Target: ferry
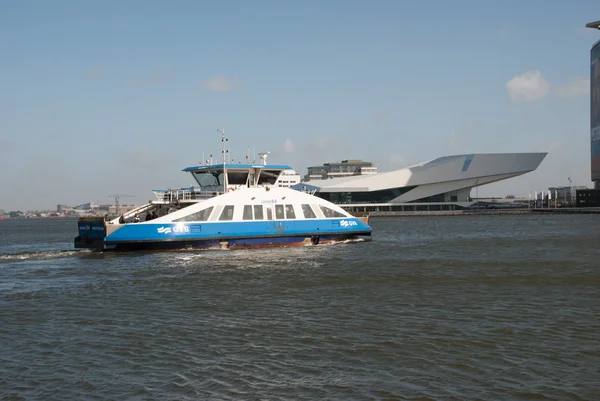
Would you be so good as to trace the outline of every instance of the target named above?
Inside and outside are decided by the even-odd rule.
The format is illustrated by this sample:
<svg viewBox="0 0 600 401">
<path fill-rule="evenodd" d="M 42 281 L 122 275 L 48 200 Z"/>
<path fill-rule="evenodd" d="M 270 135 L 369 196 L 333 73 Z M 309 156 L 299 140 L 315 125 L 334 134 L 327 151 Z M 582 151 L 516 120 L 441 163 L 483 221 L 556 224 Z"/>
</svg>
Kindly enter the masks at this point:
<svg viewBox="0 0 600 401">
<path fill-rule="evenodd" d="M 342 241 L 369 240 L 373 229 L 368 224 L 368 216 L 355 217 L 336 205 L 310 193 L 276 185 L 277 180 L 292 169 L 287 165 L 267 165 L 265 157 L 262 164 L 232 164 L 200 165 L 184 168 L 184 172 L 191 173 L 199 186 L 174 190 L 154 190 L 155 200 L 112 219 L 97 217 L 83 217 L 78 220 L 79 235 L 74 239 L 74 247 L 105 251 L 163 250 L 172 249 L 231 249 L 285 246 L 309 246 Z"/>
</svg>

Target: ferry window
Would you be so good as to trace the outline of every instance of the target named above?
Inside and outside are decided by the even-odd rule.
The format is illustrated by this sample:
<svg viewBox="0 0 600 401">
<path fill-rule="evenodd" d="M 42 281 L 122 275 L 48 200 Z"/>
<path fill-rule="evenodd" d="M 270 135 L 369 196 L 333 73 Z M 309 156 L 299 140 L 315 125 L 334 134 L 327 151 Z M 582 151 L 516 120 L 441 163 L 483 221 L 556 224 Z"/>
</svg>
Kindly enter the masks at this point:
<svg viewBox="0 0 600 401">
<path fill-rule="evenodd" d="M 262 220 L 264 219 L 263 212 L 263 206 L 261 205 L 254 205 L 254 216 L 255 220 Z"/>
<path fill-rule="evenodd" d="M 223 209 L 219 218 L 220 221 L 226 221 L 233 220 L 233 217 L 234 205 L 226 205 Z"/>
<path fill-rule="evenodd" d="M 253 218 L 252 209 L 252 205 L 245 205 L 243 211 L 243 220 L 252 220 Z"/>
<path fill-rule="evenodd" d="M 315 218 L 317 217 L 309 204 L 302 204 L 302 210 L 304 217 L 308 219 L 311 218 Z"/>
<path fill-rule="evenodd" d="M 275 170 L 264 170 L 262 171 L 261 171 L 259 176 L 258 183 L 260 185 L 273 185 L 276 181 L 279 176 L 280 172 L 281 171 Z"/>
<path fill-rule="evenodd" d="M 325 206 L 321 205 L 319 205 L 320 208 L 326 218 L 339 217 L 346 217 L 345 215 L 339 212 Z"/>
<path fill-rule="evenodd" d="M 224 176 L 222 171 L 218 172 L 194 172 L 193 175 L 196 180 L 201 187 L 208 186 L 222 186 L 224 181 L 223 180 Z"/>
<path fill-rule="evenodd" d="M 283 205 L 275 205 L 275 218 L 278 219 L 285 219 L 284 214 L 284 209 Z"/>
<path fill-rule="evenodd" d="M 246 185 L 248 177 L 248 172 L 243 171 L 243 172 L 228 170 L 228 181 L 230 185 Z"/>
<path fill-rule="evenodd" d="M 271 207 L 267 207 L 267 220 L 273 220 L 272 211 Z"/>
<path fill-rule="evenodd" d="M 202 210 L 192 214 L 173 220 L 175 222 L 180 222 L 201 221 L 207 221 L 214 207 L 210 207 Z"/>
<path fill-rule="evenodd" d="M 295 213 L 293 207 L 293 205 L 288 204 L 286 205 L 285 206 L 285 214 L 287 219 L 294 219 L 296 218 Z"/>
</svg>

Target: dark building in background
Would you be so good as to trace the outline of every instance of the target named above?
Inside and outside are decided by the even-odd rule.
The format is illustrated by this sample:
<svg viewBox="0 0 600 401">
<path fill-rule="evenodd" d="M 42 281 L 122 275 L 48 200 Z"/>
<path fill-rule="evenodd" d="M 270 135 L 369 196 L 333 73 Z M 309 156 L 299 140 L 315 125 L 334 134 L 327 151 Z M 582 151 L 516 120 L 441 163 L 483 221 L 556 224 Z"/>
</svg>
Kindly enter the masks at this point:
<svg viewBox="0 0 600 401">
<path fill-rule="evenodd" d="M 594 190 L 600 190 L 600 40 L 591 48 L 590 57 L 591 64 L 590 73 L 590 119 L 591 163 L 591 179 L 594 183 Z M 600 29 L 600 20 L 586 24 L 587 28 Z"/>
<path fill-rule="evenodd" d="M 596 189 L 585 189 L 581 190 L 576 190 L 576 207 L 600 207 L 600 190 Z"/>
<path fill-rule="evenodd" d="M 591 51 L 591 75 L 590 79 L 591 83 L 590 94 L 591 134 L 591 170 L 592 180 L 594 183 L 594 188 L 598 190 L 600 189 L 600 41 L 594 45 Z"/>
</svg>

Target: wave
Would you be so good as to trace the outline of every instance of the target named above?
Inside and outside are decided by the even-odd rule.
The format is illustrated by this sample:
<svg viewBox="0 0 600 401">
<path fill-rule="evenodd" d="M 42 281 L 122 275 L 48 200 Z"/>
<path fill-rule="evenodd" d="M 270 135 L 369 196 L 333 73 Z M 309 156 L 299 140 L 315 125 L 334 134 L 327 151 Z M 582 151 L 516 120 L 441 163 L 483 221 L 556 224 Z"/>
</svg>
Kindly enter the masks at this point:
<svg viewBox="0 0 600 401">
<path fill-rule="evenodd" d="M 0 261 L 13 261 L 36 260 L 49 260 L 54 259 L 67 258 L 79 254 L 84 254 L 92 252 L 88 250 L 50 250 L 48 251 L 29 251 L 13 253 L 6 253 L 0 254 Z"/>
</svg>

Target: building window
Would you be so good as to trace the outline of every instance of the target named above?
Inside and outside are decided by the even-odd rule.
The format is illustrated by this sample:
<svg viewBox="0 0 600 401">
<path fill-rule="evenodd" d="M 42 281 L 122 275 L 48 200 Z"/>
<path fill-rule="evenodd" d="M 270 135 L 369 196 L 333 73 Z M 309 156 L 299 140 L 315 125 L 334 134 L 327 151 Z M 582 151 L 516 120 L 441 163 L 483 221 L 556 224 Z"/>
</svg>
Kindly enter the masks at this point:
<svg viewBox="0 0 600 401">
<path fill-rule="evenodd" d="M 418 186 L 408 186 L 406 187 L 394 188 L 368 192 L 367 191 L 359 192 L 317 192 L 316 195 L 324 199 L 336 204 L 361 203 L 387 203 L 396 198 L 408 192 L 417 187 Z"/>
</svg>

